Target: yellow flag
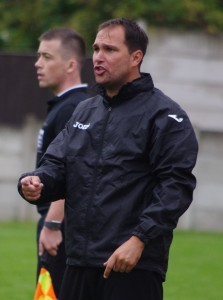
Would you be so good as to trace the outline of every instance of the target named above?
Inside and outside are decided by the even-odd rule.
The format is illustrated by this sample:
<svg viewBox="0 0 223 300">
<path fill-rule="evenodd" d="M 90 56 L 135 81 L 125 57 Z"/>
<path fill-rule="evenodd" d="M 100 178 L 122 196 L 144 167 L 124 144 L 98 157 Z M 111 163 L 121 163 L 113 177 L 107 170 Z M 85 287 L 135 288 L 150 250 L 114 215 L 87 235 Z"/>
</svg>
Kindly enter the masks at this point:
<svg viewBox="0 0 223 300">
<path fill-rule="evenodd" d="M 55 300 L 57 299 L 53 288 L 51 277 L 49 273 L 46 269 L 42 267 L 40 271 L 40 272 L 39 276 L 35 293 L 34 298 L 33 300 Z"/>
</svg>

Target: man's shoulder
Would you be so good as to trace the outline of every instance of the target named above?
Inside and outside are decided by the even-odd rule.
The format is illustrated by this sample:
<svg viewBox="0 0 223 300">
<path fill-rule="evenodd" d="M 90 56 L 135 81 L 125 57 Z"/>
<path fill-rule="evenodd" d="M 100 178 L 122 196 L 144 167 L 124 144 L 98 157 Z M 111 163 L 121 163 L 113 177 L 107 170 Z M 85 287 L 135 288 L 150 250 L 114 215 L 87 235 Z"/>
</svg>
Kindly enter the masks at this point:
<svg viewBox="0 0 223 300">
<path fill-rule="evenodd" d="M 90 96 L 90 97 L 85 99 L 78 104 L 78 107 L 94 107 L 98 105 L 103 101 L 103 97 L 100 95 L 93 95 L 95 96 Z"/>
<path fill-rule="evenodd" d="M 74 89 L 67 92 L 63 95 L 61 97 L 61 101 L 59 102 L 64 103 L 74 102 L 78 101 L 78 102 L 91 97 L 91 96 L 87 90 L 88 89 L 82 88 L 83 89 L 78 88 L 80 89 Z"/>
<path fill-rule="evenodd" d="M 58 112 L 58 110 L 60 111 L 68 108 L 73 109 L 81 102 L 91 97 L 89 93 L 86 91 L 75 91 L 77 92 L 73 92 L 67 93 L 61 96 L 61 98 L 58 102 L 58 103 L 55 108 Z"/>
<path fill-rule="evenodd" d="M 166 94 L 164 92 L 157 88 L 154 88 L 154 91 L 152 96 L 151 99 L 154 104 L 155 107 L 156 105 L 157 110 L 164 109 L 172 109 L 183 110 L 179 103 L 178 104 L 177 100 L 173 99 Z"/>
</svg>

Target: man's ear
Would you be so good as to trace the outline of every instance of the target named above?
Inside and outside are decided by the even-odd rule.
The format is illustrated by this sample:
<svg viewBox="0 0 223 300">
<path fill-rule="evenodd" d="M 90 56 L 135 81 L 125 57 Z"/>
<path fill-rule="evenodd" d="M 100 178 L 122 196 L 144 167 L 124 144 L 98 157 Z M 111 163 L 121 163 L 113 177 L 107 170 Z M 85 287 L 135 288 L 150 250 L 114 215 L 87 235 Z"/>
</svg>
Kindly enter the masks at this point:
<svg viewBox="0 0 223 300">
<path fill-rule="evenodd" d="M 70 59 L 68 62 L 68 66 L 67 71 L 70 73 L 74 72 L 75 69 L 76 71 L 77 67 L 77 61 L 74 59 Z"/>
<path fill-rule="evenodd" d="M 143 54 L 141 50 L 137 50 L 133 52 L 132 55 L 132 60 L 133 66 L 137 66 L 141 64 L 139 63 L 141 63 L 143 58 Z"/>
</svg>

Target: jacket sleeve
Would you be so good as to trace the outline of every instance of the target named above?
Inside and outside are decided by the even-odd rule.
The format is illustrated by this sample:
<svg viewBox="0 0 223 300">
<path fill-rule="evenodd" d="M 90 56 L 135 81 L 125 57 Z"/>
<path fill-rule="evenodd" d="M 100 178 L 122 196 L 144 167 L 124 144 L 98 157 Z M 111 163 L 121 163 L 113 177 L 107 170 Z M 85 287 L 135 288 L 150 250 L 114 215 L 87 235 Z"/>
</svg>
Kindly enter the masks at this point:
<svg viewBox="0 0 223 300">
<path fill-rule="evenodd" d="M 56 201 L 56 200 L 65 198 L 65 188 L 66 184 L 65 175 L 65 166 L 66 148 L 68 136 L 67 133 L 67 126 L 66 128 L 59 133 L 59 134 L 49 146 L 46 152 L 41 160 L 38 168 L 34 171 L 29 173 L 23 173 L 19 179 L 18 186 L 18 191 L 23 198 L 30 203 L 35 205 L 37 204 Z M 41 195 L 40 199 L 36 201 L 29 201 L 25 199 L 21 189 L 21 179 L 28 175 L 39 176 L 40 179 L 44 186 Z"/>
<path fill-rule="evenodd" d="M 133 233 L 146 243 L 151 239 L 164 235 L 173 230 L 177 225 L 179 217 L 187 210 L 193 199 L 193 191 L 196 185 L 196 180 L 192 172 L 196 162 L 198 147 L 196 136 L 187 115 L 181 112 L 182 122 L 177 121 L 174 117 L 169 116 L 159 124 L 156 124 L 156 133 L 149 151 L 149 158 L 152 168 L 153 182 L 153 186 L 147 200 L 147 205 L 141 214 L 139 224 Z"/>
</svg>

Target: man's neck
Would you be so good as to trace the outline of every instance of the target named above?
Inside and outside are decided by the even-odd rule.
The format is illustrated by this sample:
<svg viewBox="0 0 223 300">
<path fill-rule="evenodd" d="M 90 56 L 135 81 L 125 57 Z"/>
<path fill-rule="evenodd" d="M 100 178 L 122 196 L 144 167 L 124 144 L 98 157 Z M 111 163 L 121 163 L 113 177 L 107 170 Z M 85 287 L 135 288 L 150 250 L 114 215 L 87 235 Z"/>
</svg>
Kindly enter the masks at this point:
<svg viewBox="0 0 223 300">
<path fill-rule="evenodd" d="M 68 88 L 64 90 L 57 94 L 58 97 L 61 96 L 67 92 L 74 89 L 81 88 L 86 88 L 88 85 L 85 83 L 82 83 L 78 84 L 71 86 Z"/>
</svg>

